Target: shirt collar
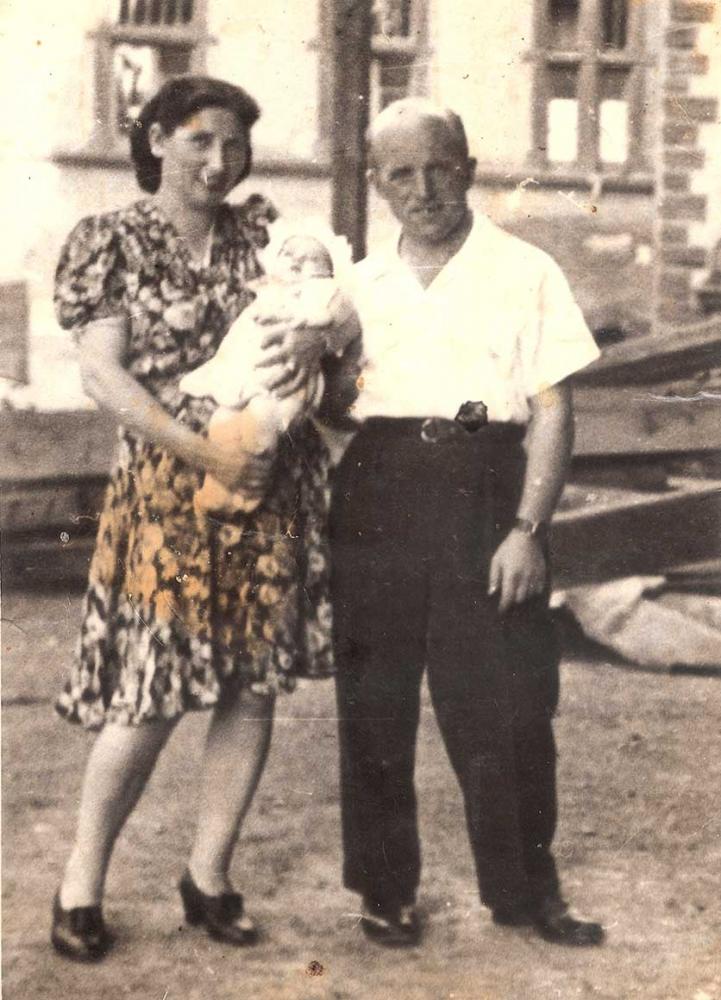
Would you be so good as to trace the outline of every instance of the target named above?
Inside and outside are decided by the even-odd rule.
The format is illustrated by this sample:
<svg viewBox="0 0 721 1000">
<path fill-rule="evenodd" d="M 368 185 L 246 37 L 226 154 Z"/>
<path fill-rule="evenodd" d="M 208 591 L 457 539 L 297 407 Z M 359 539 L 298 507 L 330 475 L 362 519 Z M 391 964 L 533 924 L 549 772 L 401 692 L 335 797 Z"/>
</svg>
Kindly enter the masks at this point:
<svg viewBox="0 0 721 1000">
<path fill-rule="evenodd" d="M 399 273 L 408 274 L 408 267 L 399 254 L 401 231 L 400 227 L 396 232 L 392 240 L 387 241 L 362 261 L 361 265 L 367 277 L 373 280 Z M 493 223 L 484 213 L 472 212 L 473 222 L 467 238 L 459 249 L 444 267 L 439 277 L 456 261 L 465 257 L 469 251 L 475 253 L 481 241 L 487 237 L 493 227 Z"/>
</svg>

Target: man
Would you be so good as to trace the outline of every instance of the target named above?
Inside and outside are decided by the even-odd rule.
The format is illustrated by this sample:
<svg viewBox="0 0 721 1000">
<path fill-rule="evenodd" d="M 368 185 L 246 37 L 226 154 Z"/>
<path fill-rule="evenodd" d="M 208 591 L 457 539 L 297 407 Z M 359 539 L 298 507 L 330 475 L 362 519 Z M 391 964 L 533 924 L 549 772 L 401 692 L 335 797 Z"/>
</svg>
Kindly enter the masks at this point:
<svg viewBox="0 0 721 1000">
<path fill-rule="evenodd" d="M 558 658 L 547 613 L 546 527 L 563 485 L 572 446 L 572 404 L 566 378 L 599 354 L 561 272 L 549 257 L 471 213 L 467 201 L 475 170 L 460 117 L 426 102 L 408 98 L 386 107 L 369 129 L 370 178 L 400 225 L 399 240 L 356 266 L 356 301 L 363 332 L 364 366 L 354 416 L 362 424 L 338 468 L 331 516 L 345 885 L 363 896 L 363 931 L 384 945 L 399 946 L 417 943 L 421 930 L 414 904 L 421 871 L 413 777 L 422 672 L 427 667 L 430 693 L 447 752 L 461 786 L 481 897 L 497 924 L 533 927 L 550 942 L 597 945 L 603 938 L 602 926 L 572 917 L 561 897 L 551 846 L 556 821 L 555 752 L 551 723 L 558 696 Z"/>
</svg>

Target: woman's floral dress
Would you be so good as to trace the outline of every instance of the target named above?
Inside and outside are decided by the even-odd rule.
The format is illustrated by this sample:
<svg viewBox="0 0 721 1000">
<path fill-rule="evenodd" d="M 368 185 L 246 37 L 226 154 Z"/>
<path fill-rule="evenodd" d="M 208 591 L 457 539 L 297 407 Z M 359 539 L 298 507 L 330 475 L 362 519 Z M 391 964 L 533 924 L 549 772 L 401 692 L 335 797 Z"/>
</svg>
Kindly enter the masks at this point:
<svg viewBox="0 0 721 1000">
<path fill-rule="evenodd" d="M 90 571 L 77 656 L 70 677 L 56 705 L 60 715 L 93 729 L 108 721 L 132 724 L 214 705 L 227 691 L 247 686 L 260 694 L 292 689 L 297 675 L 322 676 L 332 672 L 327 550 L 325 537 L 327 453 L 311 423 L 307 422 L 282 440 L 268 496 L 243 523 L 201 526 L 193 512 L 193 493 L 202 483 L 202 474 L 121 426 L 119 453 L 108 487 Z M 179 392 L 179 379 L 213 355 L 230 324 L 254 298 L 246 284 L 261 273 L 255 252 L 267 243 L 267 224 L 276 215 L 266 200 L 254 195 L 242 206 L 221 206 L 216 222 L 208 264 L 194 263 L 174 228 L 150 199 L 139 201 L 124 210 L 80 221 L 66 242 L 57 268 L 55 302 L 61 326 L 79 331 L 93 319 L 121 315 L 129 319 L 126 368 L 171 414 L 195 431 L 204 431 L 213 408 L 210 400 L 196 400 Z"/>
</svg>

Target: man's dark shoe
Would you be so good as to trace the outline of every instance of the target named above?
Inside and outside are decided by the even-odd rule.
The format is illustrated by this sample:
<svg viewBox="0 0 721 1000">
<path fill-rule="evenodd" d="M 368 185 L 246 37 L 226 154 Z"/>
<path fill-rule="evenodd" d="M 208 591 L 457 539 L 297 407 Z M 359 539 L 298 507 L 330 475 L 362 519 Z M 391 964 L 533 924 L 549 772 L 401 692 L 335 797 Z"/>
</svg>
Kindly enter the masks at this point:
<svg viewBox="0 0 721 1000">
<path fill-rule="evenodd" d="M 421 925 L 415 906 L 411 904 L 407 905 L 386 906 L 364 898 L 362 908 L 361 927 L 368 938 L 386 947 L 402 948 L 415 946 L 421 941 Z"/>
<path fill-rule="evenodd" d="M 57 952 L 72 960 L 82 962 L 92 962 L 101 960 L 112 946 L 112 939 L 104 924 L 100 905 L 73 908 L 68 910 L 62 909 L 58 891 L 53 902 L 51 937 L 51 943 Z"/>
<path fill-rule="evenodd" d="M 528 910 L 508 907 L 494 909 L 492 912 L 492 918 L 493 922 L 499 925 L 513 927 L 533 926 L 534 921 Z"/>
<path fill-rule="evenodd" d="M 492 918 L 497 925 L 513 927 L 532 927 L 545 940 L 552 943 L 578 947 L 600 945 L 605 940 L 605 931 L 600 923 L 582 920 L 571 915 L 565 902 L 561 899 L 554 898 L 545 901 L 536 909 L 499 908 L 493 911 Z"/>
<path fill-rule="evenodd" d="M 533 923 L 539 935 L 549 942 L 572 946 L 593 946 L 600 945 L 605 940 L 605 932 L 601 924 L 597 922 L 582 920 L 571 915 L 568 911 L 567 903 L 560 899 L 552 899 L 543 903 L 533 916 Z"/>
</svg>

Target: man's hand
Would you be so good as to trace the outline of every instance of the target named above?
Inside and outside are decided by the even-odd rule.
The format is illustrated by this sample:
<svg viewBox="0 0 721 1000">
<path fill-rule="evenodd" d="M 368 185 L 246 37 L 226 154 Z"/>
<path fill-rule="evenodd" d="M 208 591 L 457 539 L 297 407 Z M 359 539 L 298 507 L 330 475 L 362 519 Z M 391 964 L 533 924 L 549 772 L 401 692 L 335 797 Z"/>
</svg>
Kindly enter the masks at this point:
<svg viewBox="0 0 721 1000">
<path fill-rule="evenodd" d="M 325 329 L 321 327 L 296 326 L 284 321 L 269 326 L 261 345 L 266 354 L 263 361 L 259 362 L 257 367 L 267 369 L 265 385 L 268 390 L 275 393 L 281 398 L 291 395 L 303 386 L 308 379 L 318 371 L 321 359 L 326 351 Z"/>
<path fill-rule="evenodd" d="M 209 441 L 205 441 L 204 446 L 203 465 L 206 471 L 230 491 L 240 490 L 250 493 L 262 492 L 267 484 L 272 456 L 264 455 L 257 455 L 241 451 L 229 451 Z"/>
<path fill-rule="evenodd" d="M 546 580 L 546 561 L 539 541 L 534 537 L 517 530 L 511 531 L 492 557 L 489 575 L 489 595 L 500 592 L 499 611 L 504 614 L 513 604 L 520 603 L 543 592 Z"/>
</svg>

